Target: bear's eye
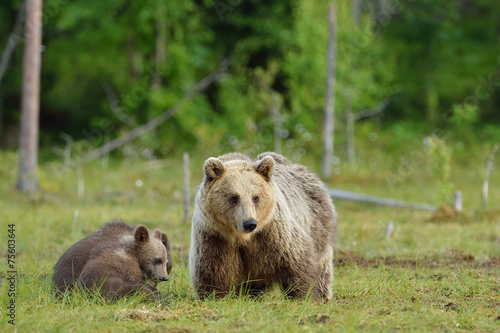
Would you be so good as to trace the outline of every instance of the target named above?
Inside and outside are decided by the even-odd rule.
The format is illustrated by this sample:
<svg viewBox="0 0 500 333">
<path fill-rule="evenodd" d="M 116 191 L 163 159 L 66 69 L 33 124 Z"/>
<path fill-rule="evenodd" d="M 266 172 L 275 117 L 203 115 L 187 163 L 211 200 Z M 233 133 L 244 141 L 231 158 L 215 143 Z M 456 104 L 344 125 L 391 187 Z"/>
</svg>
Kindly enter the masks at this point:
<svg viewBox="0 0 500 333">
<path fill-rule="evenodd" d="M 239 201 L 239 196 L 235 195 L 233 196 L 231 196 L 229 200 L 232 204 L 237 204 Z"/>
<path fill-rule="evenodd" d="M 162 264 L 163 263 L 163 259 L 161 258 L 155 258 L 154 261 L 155 264 Z"/>
<path fill-rule="evenodd" d="M 253 199 L 253 201 L 255 204 L 259 203 L 260 199 L 259 196 L 255 196 Z"/>
</svg>

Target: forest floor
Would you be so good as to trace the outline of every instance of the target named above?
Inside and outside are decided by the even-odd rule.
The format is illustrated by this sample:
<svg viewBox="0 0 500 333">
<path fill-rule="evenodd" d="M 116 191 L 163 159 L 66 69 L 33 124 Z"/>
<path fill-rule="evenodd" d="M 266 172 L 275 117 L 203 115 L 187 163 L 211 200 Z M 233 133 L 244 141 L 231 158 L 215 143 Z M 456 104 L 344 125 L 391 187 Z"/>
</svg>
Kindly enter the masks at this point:
<svg viewBox="0 0 500 333">
<path fill-rule="evenodd" d="M 42 332 L 288 332 L 367 331 L 462 331 L 495 332 L 500 330 L 500 212 L 499 208 L 479 209 L 478 198 L 481 184 L 478 176 L 472 179 L 466 170 L 454 170 L 455 175 L 466 199 L 464 213 L 438 216 L 431 212 L 377 206 L 336 200 L 335 204 L 339 215 L 332 300 L 328 304 L 317 303 L 312 300 L 287 300 L 277 287 L 256 299 L 230 297 L 222 300 L 196 300 L 190 286 L 187 262 L 190 239 L 190 223 L 183 222 L 182 159 L 131 162 L 112 160 L 108 164 L 90 163 L 80 171 L 55 163 L 45 163 L 40 170 L 41 192 L 31 197 L 14 191 L 17 155 L 0 151 L 0 210 L 1 214 L 0 251 L 0 331 Z M 53 292 L 51 284 L 52 268 L 58 259 L 72 244 L 93 232 L 106 222 L 120 217 L 132 225 L 143 224 L 150 229 L 158 228 L 167 233 L 172 243 L 174 267 L 169 281 L 158 284 L 160 291 L 171 304 L 167 306 L 144 303 L 136 296 L 112 302 L 77 294 L 58 299 Z M 437 205 L 437 190 L 432 180 L 420 175 L 417 169 L 415 175 L 409 176 L 397 188 L 389 187 L 379 172 L 346 173 L 333 177 L 329 185 L 343 189 Z M 195 185 L 202 179 L 201 168 L 204 158 L 193 156 L 191 168 L 192 197 L 195 192 Z M 15 258 L 12 268 L 8 260 L 8 242 L 10 233 L 15 235 Z M 491 202 L 498 202 L 498 176 L 491 181 Z M 8 306 L 15 303 L 15 326 L 10 323 L 12 311 Z M 386 230 L 390 220 L 394 229 L 388 238 Z M 13 289 L 9 271 L 17 272 Z"/>
</svg>

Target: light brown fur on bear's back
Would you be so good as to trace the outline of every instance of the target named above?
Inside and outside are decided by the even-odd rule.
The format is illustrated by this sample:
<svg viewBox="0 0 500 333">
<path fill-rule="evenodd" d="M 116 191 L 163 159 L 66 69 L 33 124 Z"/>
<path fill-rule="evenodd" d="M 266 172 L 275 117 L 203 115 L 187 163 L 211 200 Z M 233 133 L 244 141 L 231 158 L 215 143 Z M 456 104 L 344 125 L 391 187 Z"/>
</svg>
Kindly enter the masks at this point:
<svg viewBox="0 0 500 333">
<path fill-rule="evenodd" d="M 193 219 L 190 258 L 190 269 L 192 284 L 202 299 L 207 293 L 218 292 L 224 296 L 231 287 L 251 279 L 250 289 L 261 290 L 271 283 L 280 283 L 291 297 L 303 298 L 310 287 L 316 297 L 327 299 L 331 298 L 331 284 L 333 276 L 333 253 L 336 225 L 336 213 L 323 183 L 303 166 L 293 164 L 284 157 L 274 153 L 263 153 L 253 161 L 241 154 L 234 153 L 206 160 L 204 167 L 205 178 L 197 195 Z M 255 224 L 251 231 L 244 228 L 247 223 Z"/>
</svg>

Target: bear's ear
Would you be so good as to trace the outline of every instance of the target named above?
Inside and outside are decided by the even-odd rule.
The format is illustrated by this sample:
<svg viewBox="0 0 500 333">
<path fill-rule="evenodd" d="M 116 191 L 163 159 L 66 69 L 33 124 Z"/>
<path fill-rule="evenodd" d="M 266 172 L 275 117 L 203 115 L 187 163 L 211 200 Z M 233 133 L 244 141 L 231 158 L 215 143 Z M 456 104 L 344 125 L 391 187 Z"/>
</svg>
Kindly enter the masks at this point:
<svg viewBox="0 0 500 333">
<path fill-rule="evenodd" d="M 135 229 L 134 233 L 134 237 L 136 241 L 136 242 L 141 243 L 147 242 L 149 239 L 149 233 L 147 227 L 143 226 L 144 225 L 140 225 Z"/>
<path fill-rule="evenodd" d="M 159 240 L 161 240 L 161 236 L 162 232 L 158 229 L 157 229 L 153 231 L 150 236 Z"/>
<path fill-rule="evenodd" d="M 274 164 L 275 166 L 274 159 L 270 156 L 265 156 L 264 158 L 260 160 L 255 162 L 253 166 L 257 173 L 261 174 L 267 182 L 268 181 L 270 180 L 274 170 Z"/>
<path fill-rule="evenodd" d="M 222 176 L 225 170 L 223 163 L 219 159 L 211 157 L 205 161 L 203 169 L 204 169 L 204 173 L 207 179 L 207 180 L 212 181 Z"/>
<path fill-rule="evenodd" d="M 169 250 L 170 252 L 170 241 L 168 239 L 167 235 L 164 233 L 162 233 L 161 236 L 161 240 L 162 242 L 165 246 L 168 252 Z"/>
<path fill-rule="evenodd" d="M 157 229 L 152 233 L 152 237 L 153 237 L 161 241 L 167 250 L 170 250 L 170 243 L 166 234 L 162 232 L 158 229 Z"/>
</svg>

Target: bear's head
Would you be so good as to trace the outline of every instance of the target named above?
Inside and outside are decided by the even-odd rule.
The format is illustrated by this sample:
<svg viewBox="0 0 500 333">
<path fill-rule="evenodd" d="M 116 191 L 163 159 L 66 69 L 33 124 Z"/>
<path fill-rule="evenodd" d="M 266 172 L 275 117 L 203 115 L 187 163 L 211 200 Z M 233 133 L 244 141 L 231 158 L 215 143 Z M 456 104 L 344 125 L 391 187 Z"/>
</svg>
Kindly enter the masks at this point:
<svg viewBox="0 0 500 333">
<path fill-rule="evenodd" d="M 203 184 L 203 193 L 200 197 L 203 212 L 208 215 L 220 232 L 227 234 L 237 234 L 245 238 L 263 229 L 270 222 L 275 206 L 275 195 L 272 177 L 274 169 L 274 161 L 272 157 L 268 156 L 253 163 L 246 160 L 233 160 L 223 161 L 217 158 L 208 158 L 203 167 L 205 176 Z"/>
<path fill-rule="evenodd" d="M 146 278 L 155 282 L 167 281 L 172 268 L 172 262 L 170 252 L 170 243 L 167 237 L 167 235 L 159 230 L 156 230 L 150 235 L 147 228 L 141 224 L 134 230 L 134 238 L 137 258 L 139 262 L 142 271 Z"/>
</svg>

